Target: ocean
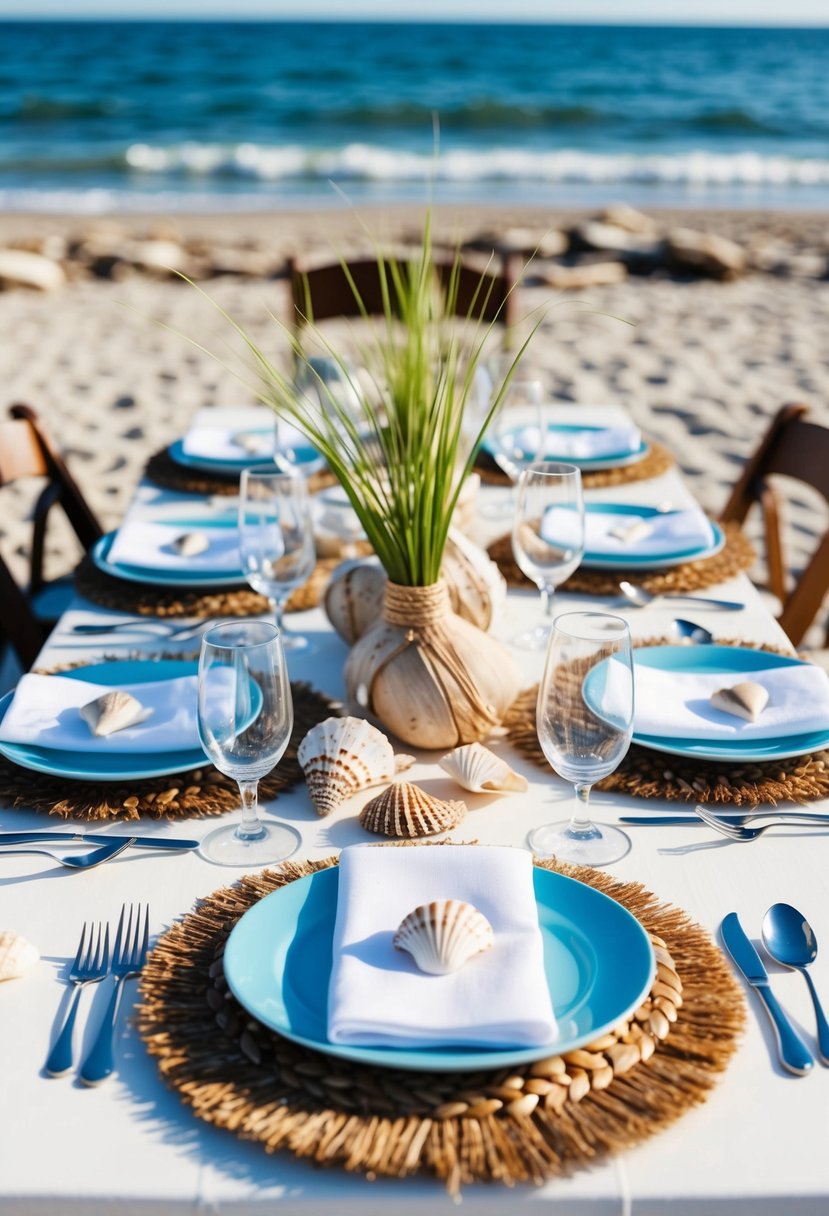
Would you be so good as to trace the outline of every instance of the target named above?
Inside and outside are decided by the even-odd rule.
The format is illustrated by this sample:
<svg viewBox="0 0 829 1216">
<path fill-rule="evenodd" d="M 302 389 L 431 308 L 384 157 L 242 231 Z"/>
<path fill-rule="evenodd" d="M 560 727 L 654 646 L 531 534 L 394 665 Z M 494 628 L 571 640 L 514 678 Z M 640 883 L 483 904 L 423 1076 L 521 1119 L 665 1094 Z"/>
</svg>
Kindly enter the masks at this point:
<svg viewBox="0 0 829 1216">
<path fill-rule="evenodd" d="M 821 209 L 829 204 L 829 30 L 439 24 L 108 22 L 0 22 L 0 209 L 69 211 L 278 209 L 342 204 L 341 190 L 356 204 L 424 200 L 571 206 L 621 198 L 639 205 Z M 434 153 L 434 122 L 439 126 L 439 154 Z"/>
</svg>

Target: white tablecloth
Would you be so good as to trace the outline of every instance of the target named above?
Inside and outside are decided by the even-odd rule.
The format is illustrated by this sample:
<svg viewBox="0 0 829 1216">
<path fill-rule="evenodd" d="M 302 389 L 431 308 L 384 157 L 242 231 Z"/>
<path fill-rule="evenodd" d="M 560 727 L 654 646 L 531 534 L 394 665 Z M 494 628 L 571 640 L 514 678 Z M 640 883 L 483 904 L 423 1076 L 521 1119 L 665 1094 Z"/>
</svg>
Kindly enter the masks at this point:
<svg viewBox="0 0 829 1216">
<path fill-rule="evenodd" d="M 97 1090 L 85 1090 L 72 1078 L 47 1080 L 41 1069 L 67 1001 L 64 976 L 84 918 L 115 918 L 124 899 L 150 900 L 152 933 L 159 934 L 201 897 L 238 876 L 193 856 L 161 856 L 134 851 L 85 875 L 58 870 L 46 858 L 4 858 L 0 872 L 0 927 L 18 929 L 39 946 L 45 959 L 33 976 L 0 987 L 0 1213 L 11 1216 L 210 1213 L 357 1216 L 454 1214 L 457 1210 L 439 1183 L 427 1179 L 369 1182 L 337 1170 L 322 1172 L 204 1125 L 166 1088 L 128 1019 L 136 988 L 129 987 L 117 1035 L 118 1076 Z M 704 1211 L 745 1216 L 824 1216 L 829 1210 L 829 1070 L 818 1065 L 807 1079 L 793 1079 L 778 1067 L 770 1027 L 750 995 L 746 1039 L 706 1104 L 684 1116 L 674 1127 L 618 1159 L 540 1188 L 469 1187 L 463 1209 L 482 1213 L 537 1212 L 696 1216 Z M 764 910 L 775 901 L 791 902 L 809 916 L 824 947 L 812 971 L 817 985 L 829 1003 L 829 837 L 798 838 L 775 832 L 749 847 L 713 839 L 707 828 L 631 828 L 633 848 L 611 871 L 621 879 L 639 880 L 664 899 L 684 908 L 714 935 L 726 912 L 737 910 L 749 934 L 757 940 Z M 469 796 L 470 814 L 452 838 L 520 844 L 530 828 L 570 813 L 570 791 L 562 781 L 515 756 L 512 761 L 532 782 L 528 793 L 497 800 Z M 354 816 L 370 793 L 359 795 L 327 820 L 316 817 L 302 785 L 266 811 L 283 817 L 303 833 L 299 857 L 320 858 L 366 837 Z M 78 601 L 43 652 L 43 666 L 158 647 L 158 639 L 140 633 L 79 640 L 68 631 L 76 623 L 127 618 Z M 291 674 L 340 696 L 346 647 L 328 628 L 321 610 L 289 617 L 289 625 L 310 635 L 316 649 L 308 656 L 290 656 Z M 680 609 L 725 638 L 742 637 L 780 644 L 784 639 L 745 577 L 714 588 L 712 594 L 748 603 L 741 615 Z M 608 501 L 686 504 L 690 499 L 677 474 L 594 495 Z M 813 1043 L 814 1019 L 802 977 L 771 966 L 773 990 Z M 674 614 L 664 602 L 647 610 L 626 612 L 637 637 L 662 635 Z M 535 619 L 540 607 L 534 594 L 513 593 L 501 635 L 506 638 Z M 88 1045 L 109 994 L 102 989 L 83 995 L 77 1046 Z M 174 515 L 183 505 L 174 495 L 143 486 L 138 499 L 153 519 Z M 597 794 L 593 808 L 596 818 L 610 820 L 644 807 L 635 800 Z M 214 823 L 195 820 L 173 825 L 140 825 L 144 832 L 202 836 Z M 0 830 L 44 826 L 42 815 L 0 809 Z M 529 683 L 539 676 L 539 657 L 516 652 Z M 434 766 L 419 763 L 408 776 L 436 778 Z M 602 603 L 568 596 L 561 608 Z M 692 850 L 660 854 L 660 847 Z"/>
</svg>

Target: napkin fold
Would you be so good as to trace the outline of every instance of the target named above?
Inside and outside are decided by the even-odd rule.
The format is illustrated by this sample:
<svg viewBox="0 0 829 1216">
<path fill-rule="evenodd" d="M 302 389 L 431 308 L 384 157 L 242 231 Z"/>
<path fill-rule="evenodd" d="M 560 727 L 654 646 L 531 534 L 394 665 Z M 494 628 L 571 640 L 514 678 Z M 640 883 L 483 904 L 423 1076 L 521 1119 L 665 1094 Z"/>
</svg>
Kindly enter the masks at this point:
<svg viewBox="0 0 829 1216">
<path fill-rule="evenodd" d="M 78 752 L 113 753 L 150 753 L 200 749 L 197 721 L 198 684 L 196 675 L 148 683 L 122 685 L 122 691 L 129 693 L 153 712 L 145 721 L 102 738 L 94 736 L 79 714 L 80 708 L 113 689 L 109 686 L 52 675 L 25 674 L 21 679 L 0 725 L 0 741 Z"/>
<path fill-rule="evenodd" d="M 545 439 L 544 452 L 545 456 L 580 459 L 595 459 L 606 457 L 630 455 L 640 449 L 642 442 L 641 432 L 637 427 L 630 425 L 623 426 L 587 427 L 574 430 L 564 430 L 554 426 L 549 428 Z"/>
<path fill-rule="evenodd" d="M 247 407 L 199 410 L 182 441 L 183 450 L 186 455 L 197 458 L 230 461 L 242 464 L 247 463 L 266 462 L 273 458 L 275 439 L 275 416 L 268 407 Z M 235 440 L 243 434 L 251 438 L 253 450 Z"/>
<path fill-rule="evenodd" d="M 239 575 L 241 581 L 243 577 L 239 547 L 238 529 L 234 527 L 203 527 L 191 528 L 158 523 L 137 519 L 128 519 L 116 533 L 107 557 L 110 562 L 141 567 L 145 569 L 171 572 Z M 173 549 L 173 542 L 187 532 L 197 532 L 208 541 L 208 548 L 192 556 L 184 556 Z"/>
<path fill-rule="evenodd" d="M 398 1047 L 459 1046 L 536 1046 L 554 1042 L 557 1031 L 544 969 L 543 948 L 534 894 L 531 854 L 521 849 L 462 845 L 397 848 L 370 845 L 345 848 L 340 856 L 338 896 L 328 1008 L 328 1037 L 333 1043 Z M 486 916 L 494 930 L 494 948 L 473 958 L 459 971 L 442 977 L 421 973 L 409 955 L 394 948 L 391 941 L 402 919 L 416 907 L 444 897 L 468 901 Z"/>
<path fill-rule="evenodd" d="M 829 730 L 829 677 L 822 669 L 810 664 L 722 674 L 663 671 L 635 662 L 635 733 L 698 740 L 763 740 L 820 730 Z M 747 681 L 758 683 L 769 692 L 769 702 L 755 724 L 725 713 L 710 706 L 710 696 L 716 691 Z"/>
<path fill-rule="evenodd" d="M 710 522 L 699 508 L 690 508 L 646 517 L 632 513 L 587 511 L 585 515 L 585 552 L 588 556 L 607 558 L 651 557 L 658 558 L 709 547 L 714 542 Z M 580 529 L 577 514 L 572 508 L 551 506 L 545 513 L 541 527 L 541 537 L 550 544 L 565 546 L 577 543 Z"/>
</svg>

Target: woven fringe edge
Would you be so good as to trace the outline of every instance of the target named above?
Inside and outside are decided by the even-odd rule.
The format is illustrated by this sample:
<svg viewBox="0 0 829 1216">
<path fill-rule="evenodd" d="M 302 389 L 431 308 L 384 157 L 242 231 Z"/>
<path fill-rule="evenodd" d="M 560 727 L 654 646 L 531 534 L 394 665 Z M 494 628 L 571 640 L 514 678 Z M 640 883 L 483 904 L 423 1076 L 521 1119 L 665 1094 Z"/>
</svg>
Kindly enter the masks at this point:
<svg viewBox="0 0 829 1216">
<path fill-rule="evenodd" d="M 406 1177 L 420 1172 L 442 1178 L 451 1194 L 474 1181 L 539 1184 L 630 1148 L 674 1123 L 683 1113 L 704 1101 L 735 1051 L 745 1020 L 745 1001 L 720 951 L 684 911 L 663 902 L 637 882 L 622 882 L 598 871 L 547 861 L 536 864 L 586 883 L 620 902 L 637 917 L 648 932 L 665 940 L 683 983 L 683 1003 L 677 1022 L 651 1058 L 558 1112 L 539 1108 L 525 1118 L 469 1117 L 438 1119 L 407 1115 L 364 1115 L 274 1097 L 274 1076 L 263 1075 L 236 1045 L 224 1040 L 228 1055 L 222 1057 L 215 1041 L 221 1033 L 205 1010 L 208 963 L 240 913 L 270 891 L 338 862 L 331 858 L 319 862 L 287 863 L 278 870 L 244 878 L 236 888 L 217 891 L 169 931 L 155 946 L 142 978 L 139 1030 L 165 1079 L 200 1119 L 262 1144 L 269 1154 L 284 1150 L 301 1159 L 369 1176 Z M 416 1087 L 419 1074 L 409 1074 L 409 1084 Z"/>
</svg>

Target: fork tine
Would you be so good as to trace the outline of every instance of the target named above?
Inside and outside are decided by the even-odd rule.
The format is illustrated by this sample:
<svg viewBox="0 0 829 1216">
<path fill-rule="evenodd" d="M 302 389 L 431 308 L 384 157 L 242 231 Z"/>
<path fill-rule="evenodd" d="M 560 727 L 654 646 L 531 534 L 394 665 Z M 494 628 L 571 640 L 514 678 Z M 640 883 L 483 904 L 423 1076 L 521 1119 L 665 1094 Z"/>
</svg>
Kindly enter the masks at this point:
<svg viewBox="0 0 829 1216">
<path fill-rule="evenodd" d="M 84 953 L 87 929 L 87 923 L 84 922 L 80 939 L 74 961 L 72 965 L 72 971 L 77 970 L 82 964 Z"/>
<path fill-rule="evenodd" d="M 135 968 L 139 965 L 140 953 L 140 945 L 142 926 L 142 907 L 139 902 L 136 912 L 135 930 L 130 958 L 130 967 Z"/>
<path fill-rule="evenodd" d="M 101 970 L 104 971 L 108 970 L 110 957 L 109 948 L 109 924 L 107 921 L 105 933 L 103 951 L 103 956 L 100 965 Z"/>
<path fill-rule="evenodd" d="M 115 942 L 113 949 L 113 961 L 120 961 L 120 955 L 126 909 L 126 904 L 123 903 L 116 932 Z"/>
<path fill-rule="evenodd" d="M 137 967 L 143 967 L 148 951 L 149 929 L 149 904 L 146 904 L 144 910 L 144 929 L 140 953 L 139 957 L 136 962 Z"/>
</svg>

